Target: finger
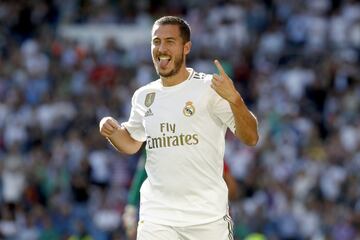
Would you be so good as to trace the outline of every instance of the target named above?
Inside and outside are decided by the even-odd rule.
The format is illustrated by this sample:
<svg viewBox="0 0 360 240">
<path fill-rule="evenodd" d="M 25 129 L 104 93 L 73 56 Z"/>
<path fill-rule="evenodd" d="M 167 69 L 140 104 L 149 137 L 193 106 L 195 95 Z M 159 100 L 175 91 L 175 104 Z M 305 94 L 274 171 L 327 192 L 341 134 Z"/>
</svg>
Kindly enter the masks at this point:
<svg viewBox="0 0 360 240">
<path fill-rule="evenodd" d="M 216 86 L 221 86 L 219 85 L 223 84 L 224 81 L 223 78 L 216 74 L 214 74 L 212 80 L 212 84 L 214 84 Z"/>
<path fill-rule="evenodd" d="M 106 135 L 109 136 L 115 131 L 115 129 L 111 127 L 108 127 L 104 126 L 104 127 L 101 131 L 101 133 Z"/>
<path fill-rule="evenodd" d="M 101 132 L 101 135 L 105 137 L 109 137 L 113 134 L 106 132 Z"/>
<path fill-rule="evenodd" d="M 107 130 L 103 129 L 104 130 L 100 131 L 101 135 L 105 137 L 107 137 L 111 136 L 111 132 Z"/>
<path fill-rule="evenodd" d="M 216 87 L 220 85 L 222 83 L 217 79 L 213 78 L 212 81 L 212 85 L 216 86 Z"/>
<path fill-rule="evenodd" d="M 215 61 L 214 59 L 214 64 L 215 64 L 221 76 L 222 75 L 226 76 L 226 74 L 220 62 L 216 59 Z"/>
<path fill-rule="evenodd" d="M 217 74 L 213 74 L 213 79 L 220 82 L 224 80 L 223 79 L 220 75 Z"/>
<path fill-rule="evenodd" d="M 107 122 L 109 125 L 110 126 L 114 129 L 118 129 L 120 127 L 117 121 L 113 119 L 111 119 L 108 121 Z"/>
<path fill-rule="evenodd" d="M 110 124 L 106 124 L 104 127 L 104 130 L 109 133 L 111 134 L 117 130 L 119 128 L 116 126 L 114 126 Z"/>
</svg>

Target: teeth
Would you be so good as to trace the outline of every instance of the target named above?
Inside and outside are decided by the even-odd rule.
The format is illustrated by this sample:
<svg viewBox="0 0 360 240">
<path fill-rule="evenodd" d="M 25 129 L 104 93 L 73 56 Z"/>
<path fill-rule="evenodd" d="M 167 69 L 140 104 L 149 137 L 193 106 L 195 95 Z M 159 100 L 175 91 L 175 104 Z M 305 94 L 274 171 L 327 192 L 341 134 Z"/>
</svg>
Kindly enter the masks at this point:
<svg viewBox="0 0 360 240">
<path fill-rule="evenodd" d="M 171 58 L 168 56 L 160 56 L 159 59 L 162 60 L 168 60 Z"/>
</svg>

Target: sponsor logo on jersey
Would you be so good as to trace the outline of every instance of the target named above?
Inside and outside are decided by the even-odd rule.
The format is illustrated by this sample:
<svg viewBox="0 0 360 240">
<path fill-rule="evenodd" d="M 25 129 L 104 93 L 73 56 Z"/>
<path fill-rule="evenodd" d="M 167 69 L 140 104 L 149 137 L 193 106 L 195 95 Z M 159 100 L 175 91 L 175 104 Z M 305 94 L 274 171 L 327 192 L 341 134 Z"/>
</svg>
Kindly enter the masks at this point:
<svg viewBox="0 0 360 240">
<path fill-rule="evenodd" d="M 177 135 L 168 135 L 164 133 L 163 132 L 162 136 L 153 137 L 149 136 L 148 135 L 146 140 L 147 144 L 147 148 L 150 149 L 165 148 L 170 147 L 174 147 L 190 145 L 198 145 L 199 141 L 199 137 L 198 134 L 186 134 L 182 133 Z"/>
<path fill-rule="evenodd" d="M 192 102 L 190 101 L 188 101 L 188 103 L 187 101 L 183 110 L 183 114 L 188 117 L 192 116 L 195 112 L 195 107 L 194 107 Z"/>
<path fill-rule="evenodd" d="M 146 143 L 147 141 L 147 149 L 152 149 L 163 148 L 174 147 L 194 145 L 198 145 L 199 143 L 199 137 L 197 133 L 186 133 L 177 131 L 176 124 L 167 122 L 163 122 L 159 124 L 160 130 L 159 128 L 161 135 L 151 136 L 147 136 Z"/>
<path fill-rule="evenodd" d="M 150 107 L 153 103 L 155 98 L 155 92 L 150 92 L 152 93 L 149 93 L 146 95 L 144 103 L 146 107 Z"/>
</svg>

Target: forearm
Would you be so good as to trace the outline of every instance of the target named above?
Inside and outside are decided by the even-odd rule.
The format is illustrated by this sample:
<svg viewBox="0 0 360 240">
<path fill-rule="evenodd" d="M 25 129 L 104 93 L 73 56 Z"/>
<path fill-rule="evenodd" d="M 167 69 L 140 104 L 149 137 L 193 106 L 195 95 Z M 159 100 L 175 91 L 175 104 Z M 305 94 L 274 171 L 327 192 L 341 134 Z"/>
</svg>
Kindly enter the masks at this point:
<svg viewBox="0 0 360 240">
<path fill-rule="evenodd" d="M 228 197 L 230 201 L 237 200 L 239 196 L 238 185 L 235 178 L 228 173 L 224 173 L 224 175 L 223 177 L 226 183 L 228 190 Z"/>
<path fill-rule="evenodd" d="M 108 141 L 112 144 L 114 148 L 118 150 L 119 152 L 127 154 L 133 154 L 137 152 L 141 147 L 142 146 L 142 142 L 137 141 L 132 138 L 126 129 L 122 126 L 116 130 L 110 137 L 107 137 Z"/>
<path fill-rule="evenodd" d="M 258 123 L 256 118 L 249 110 L 243 100 L 240 94 L 236 94 L 233 99 L 229 101 L 231 109 L 233 113 L 235 121 L 235 129 L 236 129 L 235 133 L 238 138 L 247 145 L 251 146 L 255 146 L 258 141 L 259 136 L 258 135 Z"/>
</svg>

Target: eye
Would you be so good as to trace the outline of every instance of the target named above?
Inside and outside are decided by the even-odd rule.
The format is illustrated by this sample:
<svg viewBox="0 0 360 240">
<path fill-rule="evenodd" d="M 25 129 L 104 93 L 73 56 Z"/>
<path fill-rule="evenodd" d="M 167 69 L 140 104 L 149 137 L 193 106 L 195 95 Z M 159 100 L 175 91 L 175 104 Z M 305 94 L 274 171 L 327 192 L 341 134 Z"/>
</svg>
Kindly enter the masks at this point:
<svg viewBox="0 0 360 240">
<path fill-rule="evenodd" d="M 156 45 L 156 46 L 160 44 L 160 39 L 153 39 L 152 43 L 154 44 L 152 45 Z"/>
<path fill-rule="evenodd" d="M 170 46 L 171 45 L 175 44 L 175 40 L 174 39 L 171 39 L 167 40 L 167 42 Z"/>
</svg>

